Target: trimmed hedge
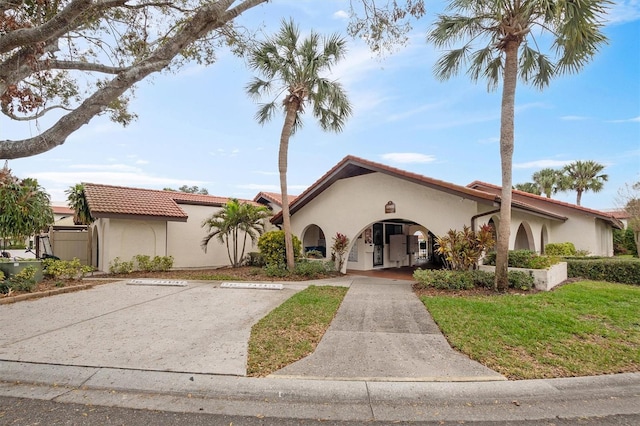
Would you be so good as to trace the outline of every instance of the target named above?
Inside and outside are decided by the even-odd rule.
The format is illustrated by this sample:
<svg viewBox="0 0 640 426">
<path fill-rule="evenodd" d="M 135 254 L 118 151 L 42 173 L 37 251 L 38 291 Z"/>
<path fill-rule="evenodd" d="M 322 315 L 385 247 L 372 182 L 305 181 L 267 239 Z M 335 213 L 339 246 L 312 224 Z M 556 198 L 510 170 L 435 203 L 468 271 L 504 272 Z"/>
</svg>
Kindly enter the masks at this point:
<svg viewBox="0 0 640 426">
<path fill-rule="evenodd" d="M 560 258 L 553 256 L 540 256 L 535 251 L 527 250 L 512 250 L 508 252 L 508 267 L 530 269 L 547 269 L 560 261 Z M 484 264 L 487 265 L 495 266 L 496 255 L 495 251 L 487 254 L 484 260 Z"/>
<path fill-rule="evenodd" d="M 465 271 L 439 270 L 427 270 L 417 269 L 413 275 L 418 284 L 425 288 L 431 288 L 453 290 L 467 290 L 475 288 L 493 288 L 495 279 L 495 273 L 477 270 Z M 508 271 L 508 275 L 509 287 L 522 290 L 529 290 L 534 287 L 534 279 L 532 275 L 522 271 Z"/>
<path fill-rule="evenodd" d="M 569 278 L 580 278 L 592 280 L 614 282 L 627 284 L 640 285 L 640 261 L 636 260 L 627 260 L 607 258 L 589 258 L 579 257 L 577 258 L 564 258 L 567 262 L 567 274 Z"/>
</svg>

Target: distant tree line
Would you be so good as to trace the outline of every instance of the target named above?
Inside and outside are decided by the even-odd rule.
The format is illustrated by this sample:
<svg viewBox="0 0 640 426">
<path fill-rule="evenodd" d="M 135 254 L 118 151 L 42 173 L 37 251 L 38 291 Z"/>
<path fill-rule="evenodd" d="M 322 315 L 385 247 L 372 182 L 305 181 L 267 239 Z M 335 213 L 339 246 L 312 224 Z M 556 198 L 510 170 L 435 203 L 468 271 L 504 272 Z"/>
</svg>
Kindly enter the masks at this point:
<svg viewBox="0 0 640 426">
<path fill-rule="evenodd" d="M 567 165 L 560 169 L 546 168 L 532 174 L 532 182 L 519 183 L 514 185 L 515 189 L 537 195 L 544 195 L 548 198 L 559 192 L 572 191 L 576 191 L 576 204 L 581 205 L 582 194 L 587 191 L 598 192 L 602 190 L 604 186 L 604 182 L 608 181 L 608 175 L 601 173 L 604 170 L 605 166 L 589 159 L 588 161 L 575 161 Z"/>
</svg>

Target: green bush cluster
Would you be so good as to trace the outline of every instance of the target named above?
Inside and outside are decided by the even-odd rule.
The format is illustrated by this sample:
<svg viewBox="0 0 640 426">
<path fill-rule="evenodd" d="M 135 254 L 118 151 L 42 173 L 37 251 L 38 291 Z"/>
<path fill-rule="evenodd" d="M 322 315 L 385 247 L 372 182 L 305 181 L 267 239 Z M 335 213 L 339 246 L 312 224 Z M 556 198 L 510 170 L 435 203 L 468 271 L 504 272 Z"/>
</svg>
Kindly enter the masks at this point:
<svg viewBox="0 0 640 426">
<path fill-rule="evenodd" d="M 260 267 L 264 267 L 265 266 L 265 262 L 264 258 L 260 252 L 249 252 L 245 261 L 246 266 Z"/>
<path fill-rule="evenodd" d="M 476 270 L 463 271 L 441 270 L 425 270 L 419 269 L 414 272 L 413 276 L 423 288 L 431 288 L 451 290 L 467 290 L 475 288 L 494 288 L 495 273 Z M 508 271 L 509 287 L 522 290 L 530 290 L 534 285 L 534 279 L 532 275 L 522 271 Z"/>
<path fill-rule="evenodd" d="M 8 279 L 4 279 L 4 274 L 0 270 L 2 282 L 0 280 L 0 293 L 6 294 L 13 290 L 30 292 L 34 290 L 37 283 L 36 281 L 37 267 L 29 265 L 24 268 L 12 276 Z"/>
<path fill-rule="evenodd" d="M 154 271 L 169 271 L 173 266 L 174 260 L 172 256 L 155 256 L 152 258 L 147 255 L 136 255 L 129 261 L 123 261 L 118 257 L 114 258 L 110 263 L 109 268 L 109 272 L 113 274 L 128 274 L 137 271 L 149 272 Z"/>
<path fill-rule="evenodd" d="M 332 272 L 336 272 L 336 267 L 334 262 L 330 261 L 322 262 L 324 261 L 316 261 L 305 259 L 300 259 L 295 266 L 294 274 L 296 275 L 303 276 L 309 278 L 313 278 L 320 277 Z"/>
<path fill-rule="evenodd" d="M 547 269 L 560 261 L 560 258 L 556 256 L 540 256 L 535 251 L 527 250 L 513 250 L 508 252 L 508 267 L 516 268 L 535 269 Z M 496 254 L 494 251 L 485 256 L 484 264 L 495 266 Z"/>
<path fill-rule="evenodd" d="M 88 273 L 93 271 L 93 267 L 81 264 L 79 258 L 75 258 L 71 261 L 52 259 L 47 259 L 43 260 L 43 271 L 44 275 L 57 280 L 60 279 L 79 279 L 83 277 Z"/>
<path fill-rule="evenodd" d="M 607 258 L 590 258 L 564 258 L 567 262 L 567 274 L 569 278 L 579 278 L 592 280 L 614 282 L 627 284 L 640 285 L 640 262 L 636 259 L 623 260 Z"/>
<path fill-rule="evenodd" d="M 632 255 L 637 257 L 638 255 L 637 247 L 635 243 L 634 234 L 633 230 L 629 228 L 624 230 L 614 229 L 613 234 L 614 255 Z"/>
<path fill-rule="evenodd" d="M 545 254 L 549 256 L 576 256 L 577 252 L 574 244 L 570 242 L 565 242 L 563 243 L 550 243 L 545 246 Z"/>
<path fill-rule="evenodd" d="M 286 261 L 285 244 L 284 231 L 279 230 L 277 231 L 270 231 L 263 234 L 258 241 L 258 247 L 266 265 L 270 268 L 286 268 Z M 298 238 L 294 235 L 292 236 L 294 253 L 294 259 L 297 260 L 300 256 L 302 244 Z"/>
</svg>

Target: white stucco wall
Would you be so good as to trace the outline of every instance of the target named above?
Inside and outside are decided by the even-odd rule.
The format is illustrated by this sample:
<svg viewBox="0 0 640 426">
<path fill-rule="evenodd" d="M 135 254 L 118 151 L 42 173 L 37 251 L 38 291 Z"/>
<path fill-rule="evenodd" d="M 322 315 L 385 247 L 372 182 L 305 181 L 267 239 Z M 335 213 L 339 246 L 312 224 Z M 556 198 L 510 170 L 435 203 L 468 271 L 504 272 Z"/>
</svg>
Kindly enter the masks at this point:
<svg viewBox="0 0 640 426">
<path fill-rule="evenodd" d="M 168 242 L 167 252 L 174 257 L 174 268 L 218 267 L 230 265 L 230 263 L 225 244 L 221 244 L 215 237 L 209 242 L 206 254 L 201 247 L 201 242 L 207 233 L 207 229 L 201 226 L 203 222 L 220 209 L 216 207 L 180 204 L 180 206 L 188 215 L 188 222 L 168 222 Z M 252 251 L 257 251 L 257 247 L 252 245 L 251 240 L 247 239 L 245 255 Z M 242 248 L 240 245 L 238 256 Z M 239 238 L 244 238 L 242 233 Z"/>
<path fill-rule="evenodd" d="M 470 217 L 478 213 L 478 206 L 476 202 L 410 182 L 379 173 L 370 174 L 339 180 L 292 216 L 292 232 L 302 240 L 304 230 L 312 223 L 322 228 L 327 240 L 327 256 L 329 257 L 333 237 L 338 232 L 345 234 L 353 244 L 358 244 L 358 262 L 349 262 L 347 266 L 351 269 L 370 269 L 373 265 L 371 248 L 363 240 L 358 238 L 365 228 L 376 222 L 383 222 L 395 219 L 402 219 L 417 222 L 436 235 L 442 235 L 452 228 L 461 230 L 464 225 L 470 226 Z M 389 200 L 396 204 L 396 213 L 385 214 L 385 206 Z M 385 267 L 402 266 L 394 262 L 387 262 L 389 246 L 385 244 Z M 489 206 L 482 206 L 488 210 L 495 207 Z"/>
<path fill-rule="evenodd" d="M 108 271 L 111 264 L 117 256 L 122 261 L 131 261 L 134 255 L 166 256 L 166 221 L 118 219 L 103 219 L 97 220 L 93 228 L 98 231 L 99 253 L 98 270 Z"/>
</svg>

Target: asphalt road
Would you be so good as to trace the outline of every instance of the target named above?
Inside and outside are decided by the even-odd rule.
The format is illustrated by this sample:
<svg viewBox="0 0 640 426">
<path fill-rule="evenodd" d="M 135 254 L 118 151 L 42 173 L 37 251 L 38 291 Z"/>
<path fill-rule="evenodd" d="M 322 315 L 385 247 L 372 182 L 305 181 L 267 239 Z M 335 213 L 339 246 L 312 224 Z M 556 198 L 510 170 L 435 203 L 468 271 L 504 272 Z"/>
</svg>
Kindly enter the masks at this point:
<svg viewBox="0 0 640 426">
<path fill-rule="evenodd" d="M 209 425 L 231 425 L 255 426 L 272 425 L 291 426 L 298 425 L 347 426 L 364 424 L 369 425 L 388 425 L 390 422 L 364 421 L 330 421 L 317 419 L 271 418 L 252 416 L 236 416 L 133 409 L 118 407 L 109 407 L 77 404 L 61 403 L 46 400 L 0 397 L 0 425 L 39 426 L 93 426 L 97 425 L 112 426 L 163 426 L 188 425 L 192 426 Z M 576 417 L 547 420 L 510 421 L 482 422 L 464 421 L 465 425 L 487 426 L 492 425 L 540 425 L 549 426 L 553 425 L 612 426 L 636 426 L 640 424 L 640 414 L 633 415 L 617 415 L 602 417 Z M 462 424 L 458 421 L 453 422 L 441 421 L 428 421 L 424 422 L 393 422 L 393 425 L 447 425 Z"/>
</svg>

